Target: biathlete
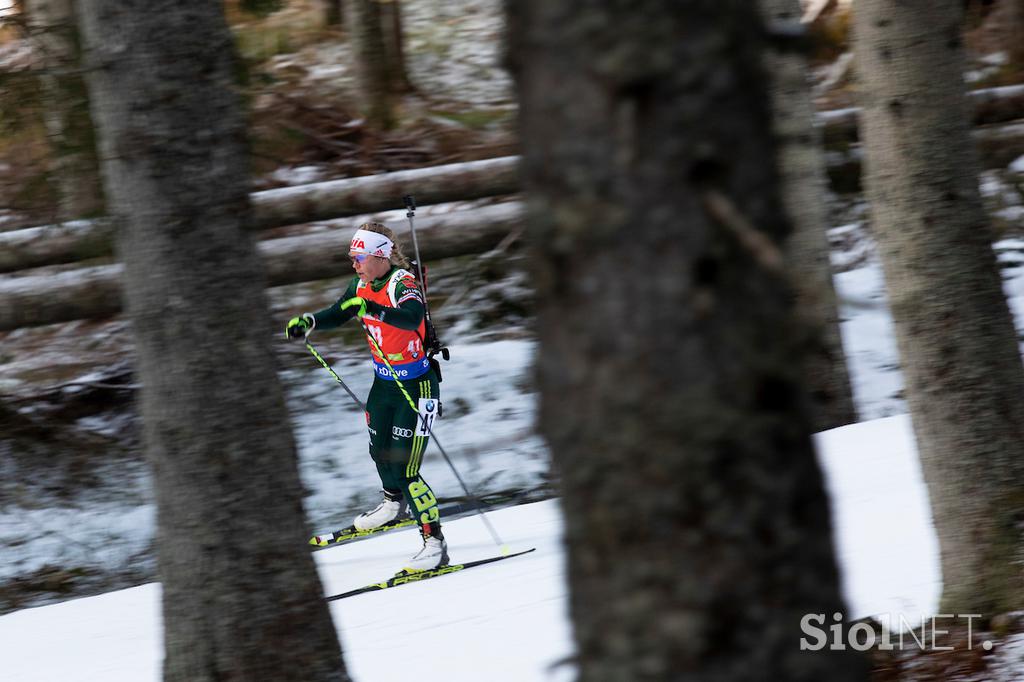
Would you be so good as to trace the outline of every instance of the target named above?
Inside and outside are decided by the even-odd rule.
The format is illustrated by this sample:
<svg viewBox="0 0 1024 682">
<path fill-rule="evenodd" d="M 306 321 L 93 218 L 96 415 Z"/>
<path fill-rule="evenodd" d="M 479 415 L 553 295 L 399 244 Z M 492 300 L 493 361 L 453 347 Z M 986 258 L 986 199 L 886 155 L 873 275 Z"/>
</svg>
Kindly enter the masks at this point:
<svg viewBox="0 0 1024 682">
<path fill-rule="evenodd" d="M 367 339 L 373 362 L 375 378 L 366 402 L 366 417 L 369 434 L 369 451 L 382 481 L 383 499 L 375 508 L 356 517 L 353 525 L 361 531 L 377 528 L 411 511 L 421 529 L 422 547 L 403 567 L 410 572 L 428 570 L 447 565 L 449 560 L 436 497 L 420 474 L 422 457 L 429 440 L 429 429 L 440 408 L 438 379 L 424 350 L 425 330 L 425 303 L 423 294 L 391 230 L 378 222 L 360 225 L 351 242 L 349 256 L 357 276 L 337 302 L 328 308 L 291 319 L 286 328 L 287 338 L 302 338 L 313 329 L 331 330 L 358 316 L 372 337 Z M 414 411 L 402 387 L 417 407 Z"/>
</svg>

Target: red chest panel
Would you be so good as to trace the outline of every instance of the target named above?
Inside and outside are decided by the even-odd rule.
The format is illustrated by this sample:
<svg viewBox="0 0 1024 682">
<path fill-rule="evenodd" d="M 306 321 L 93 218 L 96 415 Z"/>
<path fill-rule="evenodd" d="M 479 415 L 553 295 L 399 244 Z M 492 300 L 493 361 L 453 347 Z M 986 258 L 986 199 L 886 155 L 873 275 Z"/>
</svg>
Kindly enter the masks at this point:
<svg viewBox="0 0 1024 682">
<path fill-rule="evenodd" d="M 429 369 L 429 364 L 423 350 L 422 343 L 425 333 L 425 321 L 421 321 L 417 330 L 404 330 L 382 322 L 372 315 L 367 315 L 361 319 L 385 354 L 387 364 L 374 343 L 367 339 L 378 376 L 387 379 L 394 379 L 388 364 L 395 370 L 399 379 L 403 380 L 420 376 Z M 395 299 L 397 285 L 401 281 L 407 289 L 419 288 L 409 271 L 398 269 L 391 277 L 387 285 L 379 291 L 374 291 L 368 284 L 361 282 L 357 286 L 356 295 L 369 301 L 373 301 L 385 307 L 396 308 L 402 301 Z"/>
</svg>

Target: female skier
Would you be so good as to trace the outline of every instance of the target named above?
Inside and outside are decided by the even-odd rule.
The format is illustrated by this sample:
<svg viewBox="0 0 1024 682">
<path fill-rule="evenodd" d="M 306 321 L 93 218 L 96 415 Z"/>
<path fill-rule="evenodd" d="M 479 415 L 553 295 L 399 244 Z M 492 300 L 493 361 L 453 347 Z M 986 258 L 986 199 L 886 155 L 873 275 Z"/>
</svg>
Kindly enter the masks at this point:
<svg viewBox="0 0 1024 682">
<path fill-rule="evenodd" d="M 420 527 L 423 546 L 403 567 L 410 572 L 434 569 L 448 564 L 447 544 L 442 533 L 437 499 L 419 472 L 423 453 L 428 443 L 430 427 L 439 410 L 438 379 L 424 350 L 425 326 L 425 304 L 423 295 L 391 230 L 378 222 L 360 225 L 351 242 L 349 256 L 357 276 L 334 305 L 314 313 L 305 313 L 288 321 L 285 334 L 289 338 L 301 338 L 314 329 L 325 330 L 334 329 L 356 316 L 365 327 L 376 376 L 366 402 L 366 416 L 370 438 L 369 451 L 382 481 L 383 499 L 375 508 L 356 517 L 353 525 L 360 530 L 373 529 L 394 520 L 411 509 Z M 416 411 L 410 404 L 410 399 L 417 405 Z"/>
</svg>

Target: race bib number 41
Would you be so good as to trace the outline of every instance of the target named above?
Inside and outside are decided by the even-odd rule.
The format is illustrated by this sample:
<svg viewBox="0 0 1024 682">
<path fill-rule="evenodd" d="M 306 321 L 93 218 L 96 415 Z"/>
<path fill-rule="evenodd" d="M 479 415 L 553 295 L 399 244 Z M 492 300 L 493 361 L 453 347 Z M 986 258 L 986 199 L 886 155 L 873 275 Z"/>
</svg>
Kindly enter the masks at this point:
<svg viewBox="0 0 1024 682">
<path fill-rule="evenodd" d="M 438 413 L 439 401 L 435 398 L 420 398 L 418 402 L 418 411 L 420 416 L 416 432 L 419 436 L 429 436 L 435 419 Z"/>
</svg>

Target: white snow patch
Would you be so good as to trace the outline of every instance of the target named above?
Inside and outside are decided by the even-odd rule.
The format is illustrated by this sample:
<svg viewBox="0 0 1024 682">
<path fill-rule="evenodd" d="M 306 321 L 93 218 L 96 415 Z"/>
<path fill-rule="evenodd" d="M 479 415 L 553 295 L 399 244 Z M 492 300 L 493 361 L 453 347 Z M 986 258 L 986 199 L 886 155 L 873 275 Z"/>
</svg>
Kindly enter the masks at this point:
<svg viewBox="0 0 1024 682">
<path fill-rule="evenodd" d="M 1019 682 L 1024 676 L 1024 633 L 1019 633 L 1006 638 L 999 646 L 994 648 L 994 661 L 989 670 L 991 682 Z"/>
<path fill-rule="evenodd" d="M 300 166 L 296 167 L 280 167 L 271 174 L 272 179 L 290 186 L 295 185 L 302 185 L 317 182 L 323 180 L 325 175 L 325 171 L 319 167 L 313 166 Z"/>
<path fill-rule="evenodd" d="M 151 504 L 91 504 L 88 509 L 75 506 L 9 510 L 0 515 L 0 546 L 5 547 L 0 565 L 0 579 L 6 579 L 33 572 L 47 566 L 60 566 L 72 568 L 90 568 L 109 571 L 124 568 L 136 555 L 144 553 L 155 532 L 155 506 Z"/>
<path fill-rule="evenodd" d="M 842 570 L 843 590 L 852 618 L 890 614 L 892 623 L 919 621 L 921 617 L 933 614 L 937 608 L 941 583 L 937 540 L 932 522 L 927 492 L 920 468 L 909 415 L 900 415 L 835 429 L 816 435 L 816 443 L 831 499 L 838 557 Z"/>
<path fill-rule="evenodd" d="M 840 329 L 852 384 L 855 403 L 860 419 L 867 420 L 904 413 L 907 409 L 902 396 L 903 382 L 899 367 L 894 329 L 885 292 L 883 275 L 877 256 L 872 253 L 864 267 L 836 274 L 834 280 L 839 302 Z"/>
</svg>

